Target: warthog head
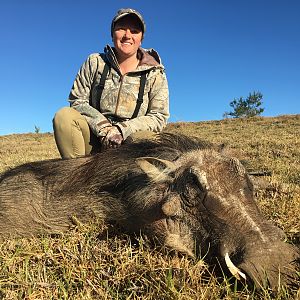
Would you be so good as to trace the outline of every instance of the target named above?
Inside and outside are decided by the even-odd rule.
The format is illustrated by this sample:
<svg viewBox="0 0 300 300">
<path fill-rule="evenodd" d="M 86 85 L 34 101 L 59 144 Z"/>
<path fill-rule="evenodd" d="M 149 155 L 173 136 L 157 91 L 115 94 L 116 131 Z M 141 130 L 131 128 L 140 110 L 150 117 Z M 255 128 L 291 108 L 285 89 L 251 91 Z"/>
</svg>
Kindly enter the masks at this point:
<svg viewBox="0 0 300 300">
<path fill-rule="evenodd" d="M 152 223 L 150 230 L 155 232 L 163 240 L 165 245 L 192 256 L 199 255 L 208 259 L 214 257 L 237 278 L 243 281 L 252 282 L 258 287 L 270 287 L 274 289 L 279 285 L 294 282 L 299 254 L 298 250 L 293 246 L 284 242 L 284 232 L 273 225 L 262 216 L 254 200 L 253 185 L 242 164 L 237 159 L 228 157 L 211 149 L 195 149 L 178 156 L 175 160 L 167 160 L 150 157 L 139 158 L 136 162 L 152 183 L 154 192 L 156 192 L 154 186 L 163 186 L 165 191 L 161 208 L 165 217 Z"/>
</svg>

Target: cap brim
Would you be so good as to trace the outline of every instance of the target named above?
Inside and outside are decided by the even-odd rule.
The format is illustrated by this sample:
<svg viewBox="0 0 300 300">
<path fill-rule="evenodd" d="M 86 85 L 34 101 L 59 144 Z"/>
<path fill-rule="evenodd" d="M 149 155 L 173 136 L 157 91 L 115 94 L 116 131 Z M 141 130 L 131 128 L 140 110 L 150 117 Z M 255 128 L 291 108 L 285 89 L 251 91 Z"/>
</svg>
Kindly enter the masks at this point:
<svg viewBox="0 0 300 300">
<path fill-rule="evenodd" d="M 141 25 L 143 33 L 145 30 L 145 28 L 143 20 L 141 19 L 139 15 L 133 12 L 123 12 L 125 13 L 121 14 L 114 19 L 114 24 L 122 18 L 126 17 L 124 16 L 132 15 L 136 17 L 139 21 Z"/>
</svg>

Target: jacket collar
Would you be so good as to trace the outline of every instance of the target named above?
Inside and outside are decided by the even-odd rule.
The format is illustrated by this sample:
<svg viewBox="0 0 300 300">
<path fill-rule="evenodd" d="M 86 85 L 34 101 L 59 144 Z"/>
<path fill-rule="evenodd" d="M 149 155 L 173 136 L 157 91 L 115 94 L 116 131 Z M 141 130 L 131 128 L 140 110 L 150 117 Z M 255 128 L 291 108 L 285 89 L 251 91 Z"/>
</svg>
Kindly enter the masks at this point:
<svg viewBox="0 0 300 300">
<path fill-rule="evenodd" d="M 143 71 L 154 68 L 158 67 L 159 68 L 164 68 L 162 64 L 161 65 L 161 60 L 157 52 L 153 49 L 149 49 L 139 48 L 138 50 L 138 54 L 140 61 L 140 62 L 137 68 L 136 72 Z M 105 56 L 108 61 L 116 70 L 120 70 L 118 62 L 116 57 L 114 48 L 109 45 L 107 45 L 104 49 Z"/>
</svg>

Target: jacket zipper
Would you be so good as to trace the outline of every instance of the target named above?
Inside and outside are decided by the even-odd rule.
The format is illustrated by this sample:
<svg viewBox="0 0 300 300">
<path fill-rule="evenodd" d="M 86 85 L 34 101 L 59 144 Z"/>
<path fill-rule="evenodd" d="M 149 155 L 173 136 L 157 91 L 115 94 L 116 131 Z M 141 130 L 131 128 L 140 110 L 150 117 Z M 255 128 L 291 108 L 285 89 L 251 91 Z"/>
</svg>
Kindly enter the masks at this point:
<svg viewBox="0 0 300 300">
<path fill-rule="evenodd" d="M 114 115 L 117 116 L 117 113 L 119 105 L 120 96 L 123 83 L 123 80 L 125 75 L 121 75 L 120 79 L 121 81 L 118 93 L 116 106 Z"/>
</svg>

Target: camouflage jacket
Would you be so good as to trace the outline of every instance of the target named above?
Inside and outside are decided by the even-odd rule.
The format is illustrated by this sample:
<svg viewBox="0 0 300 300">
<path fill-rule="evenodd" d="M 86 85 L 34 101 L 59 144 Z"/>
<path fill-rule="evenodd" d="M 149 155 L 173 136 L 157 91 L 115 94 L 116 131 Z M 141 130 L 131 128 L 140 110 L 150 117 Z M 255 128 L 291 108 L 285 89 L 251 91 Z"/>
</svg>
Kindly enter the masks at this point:
<svg viewBox="0 0 300 300">
<path fill-rule="evenodd" d="M 113 124 L 117 126 L 121 131 L 124 139 L 134 132 L 145 130 L 159 132 L 165 127 L 169 114 L 169 97 L 168 86 L 164 68 L 156 51 L 152 49 L 147 50 L 139 48 L 140 62 L 136 70 L 122 75 L 115 55 L 113 50 L 110 46 L 106 46 L 102 54 L 99 53 L 91 54 L 80 68 L 71 90 L 69 97 L 70 106 L 84 115 L 91 129 L 96 136 L 100 136 L 102 129 Z M 131 118 L 136 106 L 140 84 L 140 79 L 142 72 L 147 72 L 146 81 L 143 98 L 143 102 L 136 118 Z M 97 89 L 99 89 L 97 82 L 99 82 L 105 65 L 104 58 L 110 67 L 102 94 L 101 99 L 97 99 Z M 97 100 L 100 108 L 98 112 L 97 105 Z"/>
</svg>

